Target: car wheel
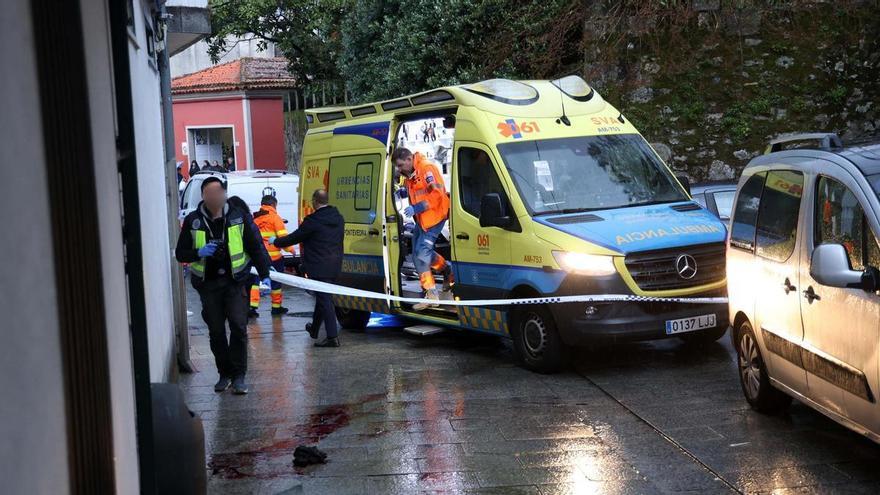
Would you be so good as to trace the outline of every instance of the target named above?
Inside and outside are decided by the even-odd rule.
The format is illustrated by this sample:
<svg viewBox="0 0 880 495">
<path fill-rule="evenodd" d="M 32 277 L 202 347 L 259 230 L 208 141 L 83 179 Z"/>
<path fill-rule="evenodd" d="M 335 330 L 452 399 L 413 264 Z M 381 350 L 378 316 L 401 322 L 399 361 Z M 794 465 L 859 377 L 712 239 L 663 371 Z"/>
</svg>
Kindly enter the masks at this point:
<svg viewBox="0 0 880 495">
<path fill-rule="evenodd" d="M 511 319 L 511 334 L 515 354 L 518 362 L 528 369 L 540 373 L 554 373 L 559 371 L 565 363 L 564 345 L 560 338 L 554 320 L 545 306 L 531 306 L 515 310 Z"/>
<path fill-rule="evenodd" d="M 762 413 L 774 413 L 779 412 L 787 408 L 792 398 L 771 385 L 764 361 L 758 343 L 751 325 L 748 321 L 744 321 L 740 326 L 737 334 L 738 338 L 736 344 L 738 369 L 741 386 L 746 399 L 752 408 Z"/>
<path fill-rule="evenodd" d="M 337 318 L 343 328 L 353 331 L 358 332 L 364 331 L 369 321 L 371 313 L 367 311 L 356 310 L 347 308 L 335 307 Z"/>
<path fill-rule="evenodd" d="M 679 338 L 688 345 L 703 346 L 710 344 L 718 340 L 725 335 L 727 331 L 727 327 L 719 327 L 706 330 L 701 330 L 680 335 Z"/>
</svg>

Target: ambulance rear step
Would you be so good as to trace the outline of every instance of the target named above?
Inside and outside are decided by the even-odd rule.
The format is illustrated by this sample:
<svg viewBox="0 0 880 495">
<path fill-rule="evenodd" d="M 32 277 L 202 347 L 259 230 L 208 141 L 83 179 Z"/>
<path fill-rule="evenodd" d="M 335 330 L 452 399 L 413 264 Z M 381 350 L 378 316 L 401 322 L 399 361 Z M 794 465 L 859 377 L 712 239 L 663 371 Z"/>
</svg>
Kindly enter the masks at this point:
<svg viewBox="0 0 880 495">
<path fill-rule="evenodd" d="M 405 327 L 404 331 L 411 334 L 421 336 L 425 336 L 437 334 L 443 332 L 445 328 L 441 327 L 432 325 L 414 325 L 416 326 Z"/>
</svg>

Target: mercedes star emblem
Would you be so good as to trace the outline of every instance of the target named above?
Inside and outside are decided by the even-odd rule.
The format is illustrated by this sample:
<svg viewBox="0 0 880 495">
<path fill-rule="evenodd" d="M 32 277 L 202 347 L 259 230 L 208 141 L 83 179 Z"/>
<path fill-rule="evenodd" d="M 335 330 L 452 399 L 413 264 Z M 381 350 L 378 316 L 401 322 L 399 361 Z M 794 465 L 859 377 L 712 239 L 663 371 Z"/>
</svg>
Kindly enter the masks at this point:
<svg viewBox="0 0 880 495">
<path fill-rule="evenodd" d="M 687 280 L 693 279 L 697 272 L 697 265 L 693 256 L 686 254 L 682 254 L 677 257 L 675 264 L 677 272 L 680 278 Z"/>
</svg>

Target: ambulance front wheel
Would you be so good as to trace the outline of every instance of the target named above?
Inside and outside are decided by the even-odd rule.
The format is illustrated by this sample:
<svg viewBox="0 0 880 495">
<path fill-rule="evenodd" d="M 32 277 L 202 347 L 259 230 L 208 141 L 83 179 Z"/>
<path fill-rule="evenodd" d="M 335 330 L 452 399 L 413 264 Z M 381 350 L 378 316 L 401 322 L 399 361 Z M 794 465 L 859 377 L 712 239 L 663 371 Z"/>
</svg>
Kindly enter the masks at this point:
<svg viewBox="0 0 880 495">
<path fill-rule="evenodd" d="M 544 306 L 529 306 L 515 309 L 512 315 L 511 335 L 515 354 L 518 362 L 526 368 L 539 373 L 556 373 L 565 365 L 565 347 L 558 333 L 555 322 L 548 309 Z"/>
<path fill-rule="evenodd" d="M 345 308 L 337 307 L 335 308 L 337 318 L 341 326 L 346 329 L 353 331 L 360 332 L 364 331 L 369 321 L 370 316 L 370 312 Z"/>
</svg>

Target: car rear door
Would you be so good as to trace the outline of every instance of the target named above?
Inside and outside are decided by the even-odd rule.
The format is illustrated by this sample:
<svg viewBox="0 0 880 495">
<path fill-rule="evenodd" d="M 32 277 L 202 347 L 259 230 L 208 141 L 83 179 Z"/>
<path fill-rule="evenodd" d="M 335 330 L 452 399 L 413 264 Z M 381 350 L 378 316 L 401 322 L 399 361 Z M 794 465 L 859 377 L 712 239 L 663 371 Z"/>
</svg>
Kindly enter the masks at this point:
<svg viewBox="0 0 880 495">
<path fill-rule="evenodd" d="M 761 333 L 761 339 L 768 352 L 770 375 L 800 393 L 806 393 L 806 376 L 800 360 L 800 346 L 803 339 L 803 327 L 800 313 L 799 280 L 799 264 L 801 250 L 797 248 L 801 234 L 798 226 L 801 218 L 804 175 L 801 171 L 782 169 L 772 169 L 767 171 L 756 222 L 755 253 L 755 272 L 757 276 L 752 287 L 757 293 L 755 305 L 756 323 L 755 331 Z"/>
<path fill-rule="evenodd" d="M 880 341 L 880 297 L 875 293 L 856 288 L 838 288 L 820 285 L 810 274 L 810 259 L 806 255 L 801 263 L 801 288 L 800 295 L 804 329 L 802 360 L 805 367 L 810 398 L 828 408 L 880 433 L 880 410 L 877 403 L 878 384 L 878 345 Z M 870 207 L 870 200 L 853 177 L 834 163 L 821 161 L 817 168 L 820 172 L 811 188 L 812 207 L 808 209 L 808 254 L 820 244 L 841 244 L 846 249 L 852 270 L 863 271 L 867 266 L 880 267 L 880 248 L 876 236 L 878 219 Z"/>
</svg>

